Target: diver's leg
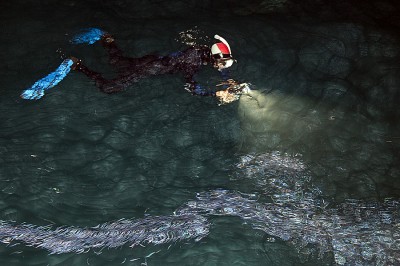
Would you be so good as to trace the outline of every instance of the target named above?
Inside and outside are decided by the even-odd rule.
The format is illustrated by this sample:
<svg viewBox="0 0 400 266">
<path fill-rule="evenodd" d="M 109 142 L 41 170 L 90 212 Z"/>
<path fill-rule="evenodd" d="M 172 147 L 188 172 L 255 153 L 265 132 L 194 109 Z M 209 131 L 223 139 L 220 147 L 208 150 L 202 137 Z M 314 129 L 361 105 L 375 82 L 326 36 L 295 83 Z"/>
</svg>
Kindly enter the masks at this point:
<svg viewBox="0 0 400 266">
<path fill-rule="evenodd" d="M 109 57 L 109 63 L 120 71 L 120 72 L 124 70 L 128 67 L 131 66 L 131 58 L 129 58 L 123 55 L 123 51 L 118 47 L 113 36 L 107 33 L 102 36 L 101 41 L 102 46 L 107 50 Z"/>
<path fill-rule="evenodd" d="M 115 80 L 110 80 L 106 79 L 99 73 L 91 70 L 82 63 L 79 59 L 73 57 L 71 58 L 74 62 L 74 64 L 72 69 L 80 72 L 84 74 L 89 78 L 94 81 L 96 85 L 99 89 L 101 91 L 109 94 L 118 92 L 123 91 L 124 87 Z"/>
<path fill-rule="evenodd" d="M 102 36 L 101 41 L 102 46 L 107 49 L 108 53 L 109 53 L 110 59 L 113 58 L 124 58 L 122 50 L 117 46 L 115 40 L 113 36 L 107 33 Z"/>
<path fill-rule="evenodd" d="M 116 45 L 114 37 L 110 34 L 100 29 L 96 28 L 88 28 L 82 30 L 71 39 L 71 43 L 76 44 L 86 44 L 91 45 L 100 40 L 101 45 L 106 48 L 109 54 L 110 60 L 110 64 L 116 67 L 120 67 L 120 66 L 125 64 L 128 60 L 123 54 L 122 50 Z"/>
</svg>

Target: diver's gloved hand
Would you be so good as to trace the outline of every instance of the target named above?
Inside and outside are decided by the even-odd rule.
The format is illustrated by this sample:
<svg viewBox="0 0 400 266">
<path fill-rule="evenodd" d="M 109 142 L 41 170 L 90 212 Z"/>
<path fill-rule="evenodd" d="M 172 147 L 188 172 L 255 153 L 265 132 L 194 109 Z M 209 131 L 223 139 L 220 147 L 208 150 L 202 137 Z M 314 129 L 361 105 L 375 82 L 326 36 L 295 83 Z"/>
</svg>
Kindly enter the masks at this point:
<svg viewBox="0 0 400 266">
<path fill-rule="evenodd" d="M 229 80 L 225 82 L 224 81 L 223 85 L 229 85 L 229 87 L 224 90 L 220 90 L 216 92 L 216 96 L 219 100 L 221 105 L 222 104 L 227 104 L 235 101 L 239 99 L 242 94 L 250 95 L 251 90 L 250 88 L 250 84 L 248 83 L 242 83 L 240 84 L 233 80 Z M 221 87 L 221 84 L 216 85 Z"/>
<path fill-rule="evenodd" d="M 220 83 L 215 86 L 220 87 L 224 88 L 222 89 L 226 89 L 233 88 L 235 86 L 239 85 L 238 82 L 232 79 L 227 79 L 227 80 Z"/>
<path fill-rule="evenodd" d="M 232 79 L 228 79 L 228 80 L 222 82 L 216 85 L 217 87 L 221 87 L 224 89 L 225 89 L 234 94 L 247 94 L 250 90 L 250 84 L 248 83 L 239 83 L 236 81 Z"/>
<path fill-rule="evenodd" d="M 225 104 L 231 103 L 239 99 L 240 96 L 237 94 L 230 92 L 229 89 L 225 89 L 227 90 L 221 90 L 216 92 L 216 96 L 220 102 L 220 105 Z"/>
<path fill-rule="evenodd" d="M 83 30 L 72 38 L 71 41 L 74 44 L 89 44 L 89 45 L 93 44 L 101 39 L 104 34 L 107 34 L 104 31 L 97 28 L 86 28 L 88 29 L 83 29 Z"/>
</svg>

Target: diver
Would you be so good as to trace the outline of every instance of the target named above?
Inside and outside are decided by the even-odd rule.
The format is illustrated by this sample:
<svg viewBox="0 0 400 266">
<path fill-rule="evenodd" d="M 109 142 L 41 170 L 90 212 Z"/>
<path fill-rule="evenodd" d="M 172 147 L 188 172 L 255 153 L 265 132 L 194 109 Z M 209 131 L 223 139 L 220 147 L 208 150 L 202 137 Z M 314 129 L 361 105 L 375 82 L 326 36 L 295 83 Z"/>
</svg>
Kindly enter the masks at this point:
<svg viewBox="0 0 400 266">
<path fill-rule="evenodd" d="M 182 51 L 176 52 L 165 56 L 153 55 L 147 55 L 138 58 L 126 57 L 117 45 L 113 36 L 97 28 L 90 28 L 75 36 L 71 41 L 73 44 L 93 44 L 99 41 L 104 48 L 108 51 L 109 59 L 109 63 L 118 71 L 118 77 L 111 79 L 106 79 L 99 73 L 91 70 L 83 64 L 80 59 L 73 57 L 66 58 L 56 70 L 37 82 L 21 94 L 21 98 L 33 100 L 39 99 L 43 96 L 45 91 L 57 85 L 60 81 L 64 79 L 71 70 L 75 70 L 84 74 L 89 78 L 94 81 L 99 90 L 108 94 L 124 91 L 127 87 L 142 79 L 157 75 L 182 73 L 186 83 L 184 88 L 194 95 L 217 97 L 222 103 L 228 103 L 238 99 L 239 96 L 247 84 L 239 84 L 232 79 L 228 79 L 217 86 L 222 86 L 222 90 L 217 91 L 201 87 L 194 79 L 194 76 L 203 65 L 211 65 L 221 73 L 223 77 L 227 77 L 226 70 L 236 61 L 232 56 L 230 47 L 227 41 L 218 35 L 213 36 L 218 41 L 210 47 L 204 46 L 192 46 Z"/>
</svg>

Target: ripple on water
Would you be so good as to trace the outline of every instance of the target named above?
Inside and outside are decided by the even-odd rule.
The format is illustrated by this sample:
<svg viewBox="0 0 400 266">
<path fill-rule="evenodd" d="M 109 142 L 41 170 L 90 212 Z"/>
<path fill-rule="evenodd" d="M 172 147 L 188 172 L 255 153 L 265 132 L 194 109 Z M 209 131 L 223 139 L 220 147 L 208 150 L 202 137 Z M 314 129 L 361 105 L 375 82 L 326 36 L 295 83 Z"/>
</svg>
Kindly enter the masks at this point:
<svg viewBox="0 0 400 266">
<path fill-rule="evenodd" d="M 109 145 L 114 149 L 116 150 L 133 149 L 135 144 L 135 140 L 133 136 L 118 130 L 112 130 L 112 131 L 108 133 L 106 137 L 104 139 L 104 143 L 108 144 Z"/>
<path fill-rule="evenodd" d="M 88 161 L 87 163 L 90 165 L 87 170 L 88 170 L 88 174 L 96 176 L 99 180 L 104 179 L 110 179 L 116 176 L 120 176 L 122 174 L 123 170 L 124 169 L 120 166 L 124 163 L 124 158 L 119 154 L 116 152 L 114 152 L 110 154 L 110 155 L 98 160 L 94 161 Z"/>
<path fill-rule="evenodd" d="M 86 133 L 85 133 L 84 137 L 90 141 L 91 141 L 95 142 L 100 140 L 104 137 L 106 133 L 106 129 L 103 126 L 99 125 L 95 125 L 86 129 Z"/>
<path fill-rule="evenodd" d="M 21 211 L 19 207 L 14 207 L 8 206 L 2 209 L 1 208 L 0 214 L 1 218 L 5 220 L 16 221 L 23 219 L 24 216 Z"/>
<path fill-rule="evenodd" d="M 138 121 L 134 120 L 134 118 L 130 115 L 120 115 L 114 119 L 113 125 L 114 129 L 118 130 L 125 133 L 130 133 L 132 134 L 138 129 L 139 125 Z"/>
</svg>

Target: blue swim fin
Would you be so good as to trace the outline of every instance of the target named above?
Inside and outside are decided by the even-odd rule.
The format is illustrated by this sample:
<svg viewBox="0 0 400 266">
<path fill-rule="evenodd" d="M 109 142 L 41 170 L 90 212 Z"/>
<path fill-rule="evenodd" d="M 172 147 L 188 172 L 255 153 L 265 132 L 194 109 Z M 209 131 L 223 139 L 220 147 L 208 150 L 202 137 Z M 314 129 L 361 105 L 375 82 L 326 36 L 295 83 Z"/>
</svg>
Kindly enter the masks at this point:
<svg viewBox="0 0 400 266">
<path fill-rule="evenodd" d="M 106 33 L 105 32 L 97 28 L 86 28 L 88 29 L 83 29 L 82 32 L 74 36 L 72 40 L 70 41 L 74 44 L 88 44 L 90 45 L 96 42 L 101 39 L 102 35 Z"/>
<path fill-rule="evenodd" d="M 45 91 L 55 86 L 65 78 L 70 71 L 73 64 L 74 64 L 73 60 L 69 59 L 65 59 L 56 70 L 45 77 L 41 79 L 36 82 L 29 88 L 23 91 L 20 96 L 24 99 L 31 100 L 35 100 L 39 99 L 43 96 Z"/>
</svg>

